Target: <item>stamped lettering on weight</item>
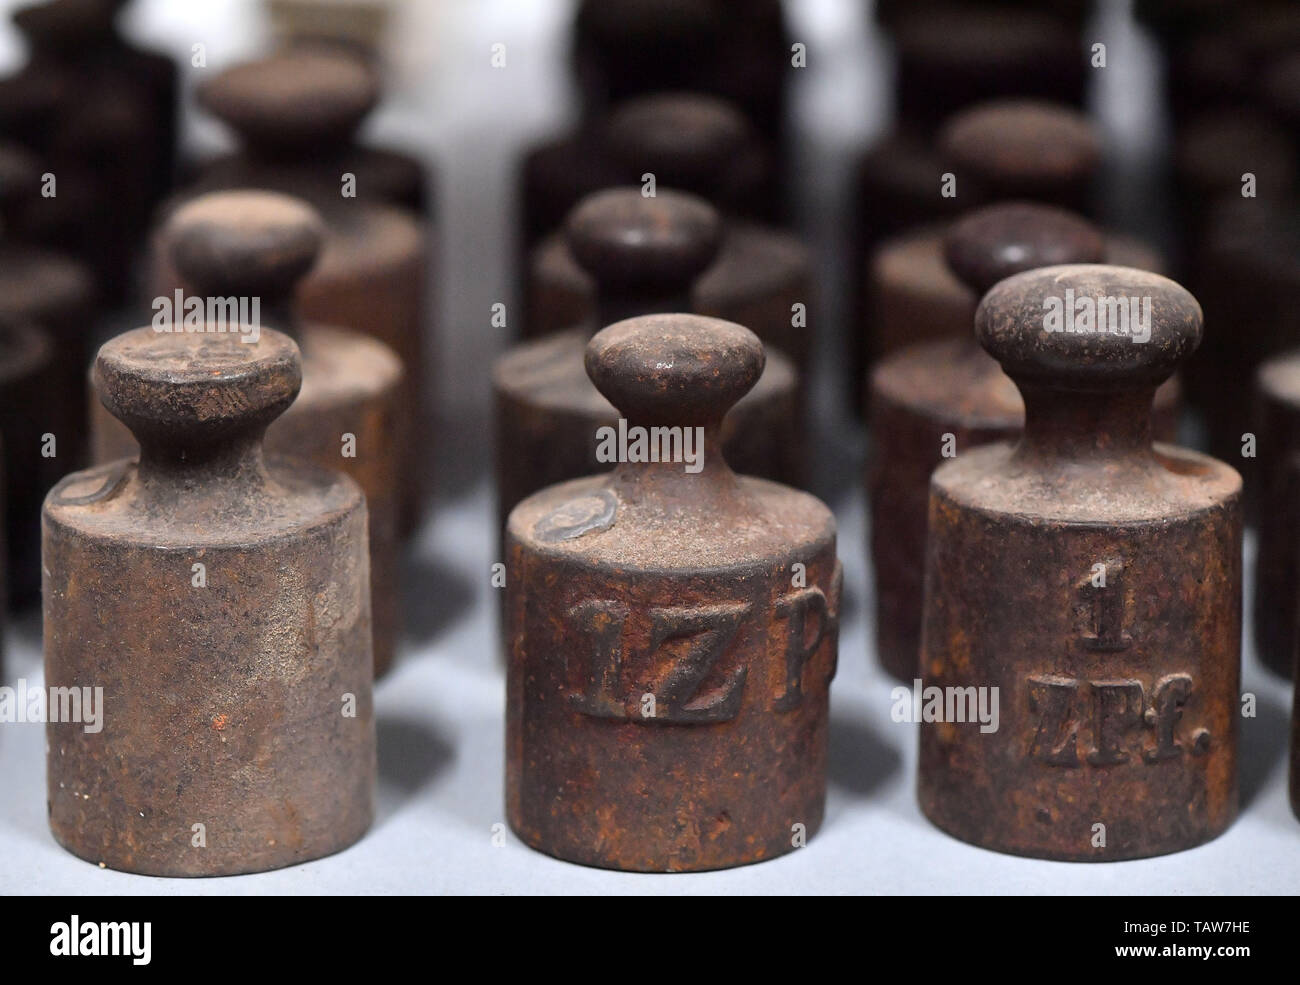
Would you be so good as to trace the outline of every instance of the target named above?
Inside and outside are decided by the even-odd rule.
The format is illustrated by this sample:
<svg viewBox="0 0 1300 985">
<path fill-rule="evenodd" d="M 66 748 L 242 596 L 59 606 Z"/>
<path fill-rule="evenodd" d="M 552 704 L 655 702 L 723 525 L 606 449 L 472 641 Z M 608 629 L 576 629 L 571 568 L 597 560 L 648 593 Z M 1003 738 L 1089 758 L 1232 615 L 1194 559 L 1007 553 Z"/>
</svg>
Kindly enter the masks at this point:
<svg viewBox="0 0 1300 985">
<path fill-rule="evenodd" d="M 567 611 L 567 624 L 573 639 L 565 648 L 569 707 L 591 717 L 649 724 L 705 724 L 730 721 L 739 714 L 751 671 L 733 643 L 758 616 L 748 601 L 695 606 L 669 606 L 638 609 L 618 600 L 598 599 L 581 602 Z M 837 629 L 838 574 L 829 594 L 814 586 L 783 595 L 763 617 L 784 634 L 779 684 L 774 684 L 770 700 L 775 711 L 792 711 L 804 701 L 804 669 Z"/>
<path fill-rule="evenodd" d="M 1039 675 L 1028 678 L 1028 706 L 1037 723 L 1028 750 L 1029 757 L 1045 765 L 1072 768 L 1086 765 L 1097 767 L 1150 764 L 1208 752 L 1212 740 L 1208 729 L 1187 725 L 1183 711 L 1195 688 L 1191 674 L 1165 675 L 1149 687 L 1137 679 L 1087 681 L 1054 675 Z"/>
</svg>

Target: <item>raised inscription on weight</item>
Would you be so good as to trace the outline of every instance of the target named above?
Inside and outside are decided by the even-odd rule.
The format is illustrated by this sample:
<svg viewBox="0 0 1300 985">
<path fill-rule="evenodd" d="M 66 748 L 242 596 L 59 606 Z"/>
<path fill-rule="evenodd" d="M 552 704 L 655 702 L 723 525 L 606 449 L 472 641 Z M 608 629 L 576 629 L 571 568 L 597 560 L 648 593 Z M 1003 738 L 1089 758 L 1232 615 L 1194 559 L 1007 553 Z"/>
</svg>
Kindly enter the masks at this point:
<svg viewBox="0 0 1300 985">
<path fill-rule="evenodd" d="M 650 652 L 657 656 L 666 652 L 671 655 L 662 678 L 653 690 L 659 715 L 669 721 L 688 722 L 709 722 L 730 720 L 738 714 L 747 672 L 746 666 L 735 666 L 715 685 L 706 690 L 705 685 L 750 608 L 747 604 L 725 604 L 700 608 L 661 608 L 651 610 Z"/>
<path fill-rule="evenodd" d="M 786 621 L 788 627 L 785 652 L 785 680 L 783 692 L 777 697 L 774 707 L 780 711 L 792 710 L 800 705 L 803 699 L 802 682 L 804 667 L 820 647 L 827 634 L 834 626 L 834 618 L 829 608 L 825 594 L 819 588 L 811 587 L 786 595 L 777 601 L 776 610 L 778 617 Z M 815 625 L 811 638 L 807 639 L 809 622 Z"/>
<path fill-rule="evenodd" d="M 569 707 L 591 717 L 647 723 L 714 723 L 732 720 L 739 714 L 751 669 L 732 643 L 754 617 L 752 604 L 743 601 L 701 606 L 671 606 L 637 609 L 617 600 L 587 600 L 568 609 L 565 672 Z M 773 625 L 784 629 L 779 681 L 771 694 L 772 710 L 792 711 L 803 703 L 805 669 L 837 627 L 837 617 L 826 594 L 818 587 L 799 589 L 775 600 Z"/>
<path fill-rule="evenodd" d="M 580 674 L 583 684 L 568 695 L 571 707 L 593 717 L 652 722 L 705 723 L 731 720 L 739 711 L 748 668 L 721 666 L 729 646 L 751 606 L 745 602 L 696 607 L 656 607 L 648 610 L 648 639 L 641 651 L 627 651 L 629 606 L 615 601 L 591 600 L 569 609 L 569 621 L 588 642 L 581 652 L 586 666 L 568 667 L 571 681 Z M 642 715 L 642 707 L 654 707 L 654 716 Z M 653 703 L 642 703 L 646 694 L 654 695 Z"/>
<path fill-rule="evenodd" d="M 1079 588 L 1089 615 L 1089 627 L 1080 637 L 1085 649 L 1101 652 L 1117 652 L 1127 649 L 1133 641 L 1125 629 L 1125 582 L 1123 561 L 1111 560 L 1102 564 L 1080 583 Z"/>
<path fill-rule="evenodd" d="M 1211 736 L 1205 728 L 1193 728 L 1190 744 L 1179 739 L 1180 727 L 1185 728 L 1184 708 L 1195 687 L 1189 674 L 1173 674 L 1161 678 L 1148 689 L 1141 681 L 1131 679 L 1088 681 L 1054 675 L 1031 676 L 1027 682 L 1029 711 L 1036 716 L 1036 730 L 1027 750 L 1030 758 L 1049 766 L 1075 768 L 1085 763 L 1099 768 L 1140 762 L 1154 764 L 1181 757 L 1189 746 L 1193 755 L 1208 752 Z"/>
</svg>

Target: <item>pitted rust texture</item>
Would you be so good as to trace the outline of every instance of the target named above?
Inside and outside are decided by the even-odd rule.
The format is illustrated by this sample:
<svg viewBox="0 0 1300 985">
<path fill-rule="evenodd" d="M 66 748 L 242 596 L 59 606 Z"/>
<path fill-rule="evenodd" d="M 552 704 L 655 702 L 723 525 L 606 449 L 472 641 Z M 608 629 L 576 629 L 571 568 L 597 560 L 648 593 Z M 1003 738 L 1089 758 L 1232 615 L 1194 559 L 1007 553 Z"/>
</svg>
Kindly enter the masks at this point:
<svg viewBox="0 0 1300 985">
<path fill-rule="evenodd" d="M 498 505 L 502 528 L 512 507 L 527 496 L 554 483 L 608 470 L 609 463 L 597 460 L 599 428 L 618 425 L 618 413 L 590 382 L 583 361 L 588 341 L 596 329 L 632 316 L 690 310 L 692 286 L 716 258 L 722 236 L 720 219 L 714 208 L 694 196 L 666 191 L 648 199 L 632 188 L 608 190 L 588 197 L 570 214 L 565 231 L 564 256 L 595 286 L 594 310 L 568 330 L 519 346 L 499 359 L 494 368 Z M 797 375 L 788 361 L 772 352 L 760 380 L 724 420 L 720 434 L 728 462 L 739 472 L 794 484 L 802 482 L 804 437 Z"/>
<path fill-rule="evenodd" d="M 954 113 L 980 101 L 1015 97 L 1043 99 L 1082 106 L 1086 77 L 1078 27 L 1043 10 L 1040 3 L 1032 10 L 1009 10 L 953 3 L 934 5 L 910 3 L 893 28 L 897 60 L 897 118 L 916 128 L 929 130 Z"/>
<path fill-rule="evenodd" d="M 1255 390 L 1256 482 L 1258 537 L 1255 570 L 1253 627 L 1256 650 L 1261 660 L 1276 673 L 1290 676 L 1294 671 L 1300 636 L 1296 622 L 1300 612 L 1300 502 L 1300 383 L 1300 352 L 1293 350 L 1265 362 L 1256 373 Z"/>
<path fill-rule="evenodd" d="M 1201 336 L 1201 310 L 1190 293 L 1158 275 L 1111 266 L 1059 266 L 1022 273 L 998 284 L 982 300 L 975 324 L 978 340 L 1016 382 L 1026 403 L 1026 426 L 1019 441 L 975 448 L 937 469 L 931 482 L 921 674 L 928 688 L 999 688 L 1000 728 L 991 732 L 949 720 L 922 723 L 918 800 L 932 822 L 962 840 L 1013 854 L 1064 860 L 1116 860 L 1188 849 L 1220 834 L 1235 817 L 1241 597 L 1241 480 L 1232 468 L 1199 453 L 1151 442 L 1150 410 L 1153 391 L 1195 347 Z M 1045 303 L 1069 290 L 1078 298 L 1152 298 L 1151 339 L 1142 345 L 1121 334 L 1045 332 Z"/>
<path fill-rule="evenodd" d="M 955 312 L 963 301 L 969 307 L 966 337 L 906 346 L 879 363 L 870 380 L 872 452 L 867 481 L 868 500 L 871 505 L 871 551 L 876 595 L 876 650 L 883 665 L 894 677 L 911 682 L 917 671 L 920 640 L 925 534 L 931 472 L 947 458 L 984 443 L 1015 438 L 1023 424 L 1024 406 L 1013 383 L 975 342 L 970 332 L 979 297 L 996 282 L 1024 270 L 1066 262 L 1096 262 L 1117 252 L 1141 254 L 1140 248 L 1110 239 L 1079 217 L 1063 210 L 1027 203 L 1006 203 L 972 211 L 941 234 L 920 239 L 947 261 L 924 266 L 935 275 L 933 293 Z M 1180 407 L 1178 382 L 1171 378 L 1156 392 L 1153 425 L 1158 440 L 1174 440 Z M 944 336 L 955 326 L 940 320 L 937 326 L 922 322 L 911 325 L 922 339 L 938 326 Z M 921 278 L 915 266 L 911 271 L 919 289 Z"/>
<path fill-rule="evenodd" d="M 342 50 L 305 47 L 227 69 L 200 87 L 199 102 L 240 134 L 243 154 L 216 165 L 188 194 L 250 186 L 306 199 L 325 219 L 326 235 L 320 260 L 298 289 L 299 306 L 304 319 L 356 330 L 380 340 L 398 354 L 406 374 L 408 417 L 422 426 L 433 406 L 428 355 L 431 270 L 430 223 L 391 202 L 406 197 L 375 178 L 388 169 L 350 139 L 356 127 L 374 103 L 377 91 L 373 68 Z M 420 465 L 429 460 L 428 428 L 409 427 L 404 459 L 400 530 L 405 538 L 417 530 L 423 514 L 423 499 L 431 478 Z M 181 283 L 155 245 L 153 282 L 159 294 L 169 294 Z M 344 172 L 356 175 L 355 198 L 341 195 Z M 418 450 L 413 443 L 417 432 L 424 438 Z"/>
<path fill-rule="evenodd" d="M 529 497 L 513 510 L 507 527 L 507 809 L 511 826 L 527 844 L 561 858 L 597 866 L 642 871 L 691 871 L 747 864 L 786 853 L 821 824 L 825 796 L 829 683 L 835 669 L 841 579 L 832 514 L 811 496 L 761 480 L 735 476 L 718 449 L 718 427 L 729 407 L 756 383 L 763 369 L 763 350 L 755 335 L 734 324 L 688 315 L 656 315 L 619 322 L 594 336 L 585 363 L 593 381 L 634 427 L 704 427 L 704 471 L 691 475 L 680 462 L 621 463 L 613 473 L 564 483 Z"/>
<path fill-rule="evenodd" d="M 1102 142 L 1094 124 L 1081 111 L 1049 102 L 1026 99 L 1009 99 L 975 105 L 946 121 L 937 138 L 941 151 L 955 169 L 959 190 L 963 181 L 975 184 L 984 201 L 1011 198 L 1026 198 L 1090 213 L 1092 187 L 1101 162 Z"/>
<path fill-rule="evenodd" d="M 222 192 L 199 197 L 174 212 L 158 238 L 185 280 L 204 298 L 259 297 L 262 322 L 285 332 L 301 345 L 303 386 L 298 398 L 268 430 L 266 444 L 271 453 L 349 474 L 365 492 L 368 510 L 375 674 L 385 673 L 394 659 L 401 623 L 398 571 L 400 556 L 399 518 L 408 422 L 403 407 L 404 377 L 399 357 L 380 341 L 360 334 L 299 319 L 292 302 L 294 290 L 320 255 L 323 225 L 317 213 L 302 202 L 271 192 Z M 135 456 L 139 449 L 127 428 L 96 402 L 92 416 L 94 460 L 101 463 Z"/>
<path fill-rule="evenodd" d="M 49 687 L 103 687 L 102 730 L 94 734 L 75 721 L 47 725 L 49 820 L 55 838 L 73 854 L 107 867 L 151 875 L 206 876 L 262 871 L 338 852 L 361 837 L 372 820 L 375 762 L 366 516 L 362 491 L 345 475 L 263 457 L 262 432 L 292 401 L 301 383 L 298 352 L 291 339 L 268 328 L 250 345 L 208 323 L 204 333 L 157 334 L 151 327 L 125 333 L 102 347 L 94 370 L 105 402 L 132 430 L 142 446 L 141 457 L 71 474 L 50 491 L 43 512 L 45 678 Z"/>
</svg>

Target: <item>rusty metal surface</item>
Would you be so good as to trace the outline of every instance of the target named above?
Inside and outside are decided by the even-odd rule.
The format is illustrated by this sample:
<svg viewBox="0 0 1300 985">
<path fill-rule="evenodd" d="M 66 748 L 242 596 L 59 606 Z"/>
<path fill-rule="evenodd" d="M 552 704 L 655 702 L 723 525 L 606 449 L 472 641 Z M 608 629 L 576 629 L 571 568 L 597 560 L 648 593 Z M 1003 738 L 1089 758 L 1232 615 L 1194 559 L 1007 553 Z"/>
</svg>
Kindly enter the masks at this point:
<svg viewBox="0 0 1300 985">
<path fill-rule="evenodd" d="M 374 202 L 392 204 L 422 215 L 428 214 L 428 179 L 423 162 L 398 150 L 359 143 L 356 138 L 361 124 L 379 103 L 382 89 L 377 71 L 365 59 L 343 47 L 323 42 L 299 42 L 270 56 L 236 64 L 197 86 L 197 103 L 238 131 L 246 145 L 239 151 L 204 162 L 199 180 L 210 187 L 264 187 L 266 181 L 285 191 L 284 182 L 309 177 L 322 184 L 321 189 L 337 198 L 340 178 L 345 172 L 355 175 L 358 197 Z"/>
<path fill-rule="evenodd" d="M 518 346 L 500 358 L 493 368 L 496 430 L 496 476 L 501 526 L 514 505 L 530 494 L 558 482 L 608 470 L 609 465 L 597 459 L 597 429 L 617 423 L 618 413 L 593 385 L 583 365 L 587 342 L 597 329 L 631 316 L 691 310 L 692 287 L 712 264 L 722 240 L 721 221 L 715 209 L 693 195 L 664 191 L 649 199 L 635 188 L 607 190 L 588 197 L 571 213 L 565 227 L 564 257 L 592 286 L 592 307 L 564 332 Z M 805 437 L 797 374 L 788 360 L 773 351 L 756 386 L 739 400 L 722 425 L 721 440 L 729 462 L 737 472 L 799 485 L 803 480 Z"/>
<path fill-rule="evenodd" d="M 375 103 L 378 83 L 372 66 L 338 49 L 302 46 L 226 69 L 198 87 L 197 100 L 241 136 L 241 153 L 202 175 L 188 194 L 250 186 L 304 198 L 323 215 L 327 231 L 321 259 L 299 288 L 300 310 L 307 320 L 353 329 L 381 340 L 399 355 L 406 373 L 408 415 L 423 423 L 433 408 L 428 338 L 433 304 L 430 269 L 433 229 L 427 219 L 391 203 L 397 194 L 384 177 L 389 169 L 352 140 L 353 132 Z M 423 518 L 423 504 L 430 477 L 422 467 L 404 468 L 400 528 L 403 537 L 412 536 Z M 152 280 L 160 293 L 168 293 L 179 283 L 155 253 Z M 408 442 L 405 461 L 413 466 L 428 460 L 428 428 L 418 449 Z M 344 197 L 341 182 L 345 171 L 356 175 L 355 197 Z"/>
<path fill-rule="evenodd" d="M 868 366 L 900 345 L 923 341 L 914 334 L 918 325 L 940 337 L 966 337 L 976 298 L 949 272 L 942 256 L 942 237 L 946 224 L 962 213 L 994 202 L 1031 200 L 1070 207 L 1091 214 L 1090 191 L 1100 167 L 1100 133 L 1086 116 L 1068 107 L 1050 102 L 994 100 L 980 102 L 947 119 L 936 136 L 904 129 L 881 140 L 860 161 L 857 181 L 857 220 L 850 261 L 851 268 L 862 273 L 850 302 L 856 331 L 852 337 L 854 408 L 864 408 Z M 1115 255 L 1107 255 L 1108 262 L 1129 263 L 1117 239 Z M 955 196 L 945 196 L 945 175 L 955 176 Z"/>
<path fill-rule="evenodd" d="M 1232 468 L 1199 453 L 1151 442 L 1150 407 L 1155 388 L 1200 341 L 1201 311 L 1194 298 L 1175 283 L 1150 273 L 1110 266 L 1057 266 L 1020 274 L 999 284 L 981 302 L 975 329 L 980 342 L 1018 384 L 1027 406 L 1025 429 L 1017 444 L 997 443 L 972 450 L 939 468 L 931 481 L 921 673 L 926 687 L 999 689 L 1000 727 L 993 731 L 947 719 L 922 723 L 918 793 L 921 807 L 934 824 L 965 841 L 1012 854 L 1064 860 L 1111 860 L 1163 854 L 1192 847 L 1219 835 L 1235 817 L 1241 626 L 1241 479 Z M 1151 297 L 1151 339 L 1142 345 L 1121 334 L 1044 332 L 1044 302 L 1069 288 L 1079 298 Z"/>
<path fill-rule="evenodd" d="M 267 429 L 266 446 L 271 453 L 348 473 L 364 491 L 368 509 L 375 671 L 380 676 L 391 666 L 401 629 L 400 592 L 398 584 L 400 495 L 403 485 L 402 454 L 406 444 L 408 421 L 402 400 L 404 377 L 399 357 L 379 340 L 302 319 L 289 301 L 320 253 L 323 226 L 317 213 L 304 203 L 270 192 L 228 192 L 201 196 L 175 212 L 159 235 L 159 242 L 200 297 L 259 297 L 263 322 L 288 334 L 300 345 L 303 385 L 297 400 Z M 139 448 L 127 428 L 96 400 L 92 410 L 93 461 L 100 463 L 136 456 Z M 352 456 L 344 456 L 344 435 L 353 435 Z"/>
<path fill-rule="evenodd" d="M 1094 184 L 1101 164 L 1102 142 L 1095 125 L 1081 110 L 1050 102 L 1019 98 L 994 101 L 974 106 L 946 120 L 936 139 L 943 155 L 953 166 L 960 194 L 962 183 L 974 184 L 983 202 L 1008 198 L 1026 198 L 1090 213 Z"/>
<path fill-rule="evenodd" d="M 360 489 L 346 475 L 264 457 L 261 433 L 294 399 L 300 384 L 299 353 L 290 339 L 267 328 L 254 344 L 213 331 L 162 335 L 143 327 L 112 340 L 98 354 L 95 374 L 105 401 L 142 443 L 140 462 L 121 461 L 67 476 L 47 497 L 43 515 L 45 677 L 51 687 L 103 687 L 101 732 L 89 732 L 77 721 L 47 725 L 49 822 L 55 837 L 68 850 L 90 862 L 137 873 L 176 876 L 237 874 L 289 865 L 336 852 L 360 838 L 372 819 L 375 751 L 365 503 Z M 194 564 L 204 565 L 204 586 L 196 585 Z"/>
<path fill-rule="evenodd" d="M 692 311 L 747 325 L 770 347 L 789 359 L 801 375 L 812 361 L 812 325 L 815 319 L 811 264 L 807 249 L 794 238 L 779 231 L 751 223 L 728 222 L 717 259 L 696 282 L 691 301 Z M 593 318 L 596 289 L 594 280 L 574 259 L 560 233 L 545 238 L 534 252 L 530 264 L 528 336 L 547 335 Z M 793 305 L 802 303 L 809 312 L 806 326 L 794 325 Z"/>
<path fill-rule="evenodd" d="M 1014 384 L 976 343 L 972 334 L 976 307 L 982 293 L 1001 279 L 1024 270 L 1066 262 L 1096 262 L 1122 252 L 1139 259 L 1150 250 L 1105 236 L 1085 220 L 1062 209 L 1025 203 L 1006 203 L 973 210 L 945 231 L 911 238 L 910 243 L 925 247 L 908 270 L 899 257 L 897 282 L 924 294 L 927 274 L 934 282 L 930 293 L 945 302 L 933 306 L 951 317 L 896 325 L 911 330 L 917 339 L 953 334 L 959 312 L 965 315 L 965 337 L 906 345 L 876 365 L 870 380 L 872 454 L 866 479 L 871 515 L 871 553 L 876 593 L 876 650 L 882 665 L 895 677 L 909 682 L 916 676 L 920 639 L 924 550 L 930 474 L 947 458 L 984 443 L 1015 438 L 1023 423 L 1024 406 Z M 1174 377 L 1161 386 L 1155 397 L 1153 428 L 1158 440 L 1173 441 L 1180 411 L 1179 386 Z"/>
<path fill-rule="evenodd" d="M 812 308 L 809 252 L 797 238 L 751 218 L 768 214 L 779 197 L 771 188 L 772 171 L 744 118 L 726 102 L 697 94 L 677 93 L 636 99 L 621 106 L 605 125 L 600 143 L 610 160 L 608 171 L 622 176 L 622 183 L 636 184 L 654 174 L 656 190 L 672 188 L 704 197 L 730 218 L 719 262 L 700 283 L 696 310 L 748 325 L 768 345 L 782 350 L 802 373 L 810 360 L 812 328 L 793 325 L 792 304 L 801 303 Z M 589 314 L 593 288 L 567 256 L 562 237 L 557 231 L 539 241 L 527 258 L 525 338 L 537 337 L 564 329 Z M 524 190 L 526 195 L 554 198 L 577 190 L 564 181 L 549 189 Z M 533 203 L 525 211 L 534 216 L 554 210 L 554 205 Z M 589 163 L 584 168 L 595 180 L 607 169 Z M 541 181 L 543 173 L 525 172 L 528 179 Z M 567 154 L 548 164 L 557 167 Z M 804 325 L 815 324 L 810 315 Z"/>
<path fill-rule="evenodd" d="M 304 320 L 354 329 L 379 340 L 397 354 L 405 371 L 402 401 L 409 421 L 424 422 L 434 404 L 430 392 L 429 313 L 434 305 L 430 285 L 430 225 L 416 214 L 389 203 L 393 188 L 372 176 L 392 169 L 350 141 L 352 132 L 374 103 L 377 84 L 370 66 L 343 52 L 306 47 L 224 70 L 200 88 L 200 102 L 237 131 L 243 140 L 243 155 L 217 162 L 184 196 L 251 185 L 304 199 L 325 218 L 325 237 L 320 259 L 298 288 L 298 304 Z M 417 451 L 411 442 L 418 428 L 407 428 L 402 454 L 399 531 L 407 539 L 420 527 L 430 476 L 422 465 L 429 457 L 428 440 Z M 148 280 L 155 294 L 167 295 L 183 283 L 155 241 Z M 355 199 L 341 196 L 341 177 L 349 170 L 356 175 Z M 290 127 L 284 117 L 296 116 Z"/>
<path fill-rule="evenodd" d="M 919 342 L 968 337 L 980 295 L 953 273 L 945 255 L 945 244 L 949 226 L 929 225 L 885 242 L 873 256 L 867 276 L 873 305 L 870 346 L 878 358 Z M 1125 236 L 1106 233 L 1100 259 L 1109 263 L 1164 273 L 1164 260 L 1152 246 Z"/>
<path fill-rule="evenodd" d="M 630 99 L 569 133 L 532 148 L 525 156 L 520 170 L 521 224 L 520 248 L 521 268 L 526 271 L 527 258 L 540 241 L 560 228 L 569 211 L 586 196 L 604 188 L 641 182 L 648 171 L 655 174 L 658 186 L 677 188 L 704 196 L 724 211 L 764 221 L 778 221 L 783 206 L 778 187 L 779 175 L 768 147 L 752 136 L 747 121 L 731 103 L 694 92 L 675 92 Z M 525 324 L 525 337 L 540 335 L 544 331 Z"/>
<path fill-rule="evenodd" d="M 763 369 L 763 349 L 754 334 L 734 324 L 690 315 L 655 315 L 616 323 L 597 334 L 587 347 L 586 364 L 592 380 L 634 427 L 704 427 L 704 468 L 689 474 L 680 462 L 621 462 L 613 473 L 555 485 L 526 499 L 513 510 L 507 527 L 507 809 L 511 826 L 526 843 L 555 856 L 591 865 L 642 871 L 691 871 L 747 864 L 788 852 L 820 827 L 825 797 L 829 684 L 835 670 L 841 577 L 832 514 L 814 497 L 762 480 L 735 476 L 718 449 L 718 426 L 730 406 L 756 383 Z"/>
</svg>

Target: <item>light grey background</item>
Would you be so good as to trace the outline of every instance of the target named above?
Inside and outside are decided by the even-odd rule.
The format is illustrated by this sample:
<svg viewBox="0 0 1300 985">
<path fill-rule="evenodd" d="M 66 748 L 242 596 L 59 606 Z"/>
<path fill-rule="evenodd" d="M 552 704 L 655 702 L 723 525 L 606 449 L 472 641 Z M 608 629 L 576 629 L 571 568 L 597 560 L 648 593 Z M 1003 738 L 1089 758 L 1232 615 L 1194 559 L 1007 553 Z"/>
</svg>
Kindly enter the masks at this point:
<svg viewBox="0 0 1300 985">
<path fill-rule="evenodd" d="M 1287 805 L 1285 751 L 1291 690 L 1246 657 L 1244 688 L 1258 695 L 1258 716 L 1242 724 L 1242 817 L 1224 837 L 1193 852 L 1138 862 L 1090 865 L 1036 862 L 973 849 L 935 830 L 920 814 L 914 801 L 915 726 L 890 722 L 892 682 L 878 671 L 869 647 L 871 586 L 865 559 L 864 511 L 858 478 L 862 439 L 843 419 L 844 391 L 834 347 L 842 331 L 832 289 L 822 309 L 826 339 L 818 396 L 820 488 L 838 513 L 846 578 L 840 669 L 833 690 L 830 789 L 825 827 L 803 850 L 758 866 L 701 875 L 652 876 L 609 873 L 559 862 L 492 834 L 505 821 L 502 800 L 504 683 L 496 658 L 495 600 L 488 582 L 493 553 L 491 489 L 482 472 L 489 457 L 487 365 L 508 340 L 488 322 L 492 303 L 515 300 L 506 264 L 513 211 L 511 173 L 521 149 L 572 117 L 571 95 L 559 65 L 569 5 L 561 0 L 410 0 L 399 4 L 393 38 L 394 94 L 372 125 L 374 135 L 426 152 L 440 168 L 437 353 L 433 372 L 441 419 L 458 423 L 431 431 L 442 469 L 440 501 L 405 574 L 410 638 L 400 664 L 377 688 L 380 748 L 379 812 L 374 828 L 360 844 L 332 858 L 268 874 L 209 880 L 164 880 L 101 870 L 60 850 L 45 828 L 44 731 L 40 725 L 0 724 L 0 892 L 89 894 L 438 893 L 1000 893 L 1145 894 L 1294 892 L 1300 884 L 1300 826 Z M 795 151 L 804 181 L 804 232 L 818 251 L 833 289 L 842 283 L 840 210 L 851 151 L 887 123 L 888 50 L 856 0 L 798 0 L 790 5 L 793 36 L 809 45 L 809 65 L 795 90 Z M 1160 144 L 1151 53 L 1126 24 L 1123 2 L 1107 2 L 1090 32 L 1108 43 L 1109 68 L 1097 76 L 1094 98 L 1124 165 L 1139 166 Z M 179 55 L 204 42 L 213 69 L 263 47 L 263 20 L 250 2 L 138 0 L 129 22 L 133 34 Z M 41 682 L 38 617 L 9 627 L 7 682 Z M 223 139 L 216 127 L 191 118 L 184 129 L 191 146 L 211 146 Z M 12 64 L 21 54 L 12 37 L 0 33 L 0 64 Z M 507 44 L 507 69 L 489 67 L 490 46 Z"/>
</svg>

